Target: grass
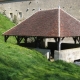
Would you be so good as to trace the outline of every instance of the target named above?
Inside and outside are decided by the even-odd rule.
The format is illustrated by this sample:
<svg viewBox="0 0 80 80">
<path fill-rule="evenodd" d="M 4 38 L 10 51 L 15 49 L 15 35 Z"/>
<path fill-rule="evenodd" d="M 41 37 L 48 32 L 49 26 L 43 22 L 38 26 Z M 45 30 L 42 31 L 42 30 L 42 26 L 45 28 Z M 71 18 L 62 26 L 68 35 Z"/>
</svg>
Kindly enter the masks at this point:
<svg viewBox="0 0 80 80">
<path fill-rule="evenodd" d="M 33 49 L 29 49 L 27 48 L 21 47 L 15 44 L 16 43 L 14 38 L 11 37 L 8 41 L 9 42 L 5 43 L 3 38 L 2 33 L 9 29 L 10 28 L 16 24 L 13 23 L 7 18 L 1 14 L 0 15 L 0 80 L 80 80 L 80 66 L 75 65 L 75 64 L 63 62 L 64 61 L 59 61 L 51 62 L 47 61 L 45 57 L 38 52 Z"/>
</svg>

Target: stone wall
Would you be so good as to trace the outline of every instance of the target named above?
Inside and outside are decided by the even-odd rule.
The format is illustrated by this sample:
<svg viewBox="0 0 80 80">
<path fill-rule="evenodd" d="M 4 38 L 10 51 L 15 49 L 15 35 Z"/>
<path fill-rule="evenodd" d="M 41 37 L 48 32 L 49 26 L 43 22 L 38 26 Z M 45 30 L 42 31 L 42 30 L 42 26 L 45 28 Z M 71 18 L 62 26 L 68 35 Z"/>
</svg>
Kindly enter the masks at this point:
<svg viewBox="0 0 80 80">
<path fill-rule="evenodd" d="M 68 62 L 74 62 L 76 60 L 80 59 L 80 48 L 75 48 L 71 49 L 68 49 L 59 51 L 55 50 L 54 53 L 54 60 L 62 60 Z"/>
<path fill-rule="evenodd" d="M 40 10 L 46 10 L 51 9 L 58 8 L 60 4 L 60 7 L 76 18 L 79 19 L 80 19 L 80 9 L 79 8 L 80 4 L 80 0 L 45 0 L 47 1 L 43 0 L 32 0 L 22 1 L 20 0 L 19 2 L 19 0 L 15 2 L 1 2 L 0 5 L 0 12 L 4 14 L 12 20 L 13 20 L 15 14 L 17 17 L 18 21 L 23 21 L 25 19 L 30 17 L 31 15 Z"/>
</svg>

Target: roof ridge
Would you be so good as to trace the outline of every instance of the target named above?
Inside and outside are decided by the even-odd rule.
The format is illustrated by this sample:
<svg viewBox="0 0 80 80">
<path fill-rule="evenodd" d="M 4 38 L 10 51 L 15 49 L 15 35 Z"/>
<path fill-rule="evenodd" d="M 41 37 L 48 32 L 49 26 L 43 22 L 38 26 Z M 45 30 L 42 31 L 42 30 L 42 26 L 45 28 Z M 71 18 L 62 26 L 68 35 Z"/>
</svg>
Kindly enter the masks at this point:
<svg viewBox="0 0 80 80">
<path fill-rule="evenodd" d="M 58 35 L 60 38 L 60 9 L 61 9 L 59 5 L 58 12 Z"/>
</svg>

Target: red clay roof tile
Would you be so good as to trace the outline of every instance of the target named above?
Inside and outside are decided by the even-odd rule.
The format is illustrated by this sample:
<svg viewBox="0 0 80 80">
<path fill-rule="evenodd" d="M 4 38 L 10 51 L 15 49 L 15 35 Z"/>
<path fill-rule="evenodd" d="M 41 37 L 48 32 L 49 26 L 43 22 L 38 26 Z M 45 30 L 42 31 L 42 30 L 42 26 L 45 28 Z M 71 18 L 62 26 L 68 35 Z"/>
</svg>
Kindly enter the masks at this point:
<svg viewBox="0 0 80 80">
<path fill-rule="evenodd" d="M 51 37 L 60 37 L 75 36 L 80 36 L 80 22 L 74 18 L 66 12 L 64 10 L 60 9 L 52 9 L 54 10 L 50 10 L 40 11 L 34 14 L 29 18 L 24 21 L 11 29 L 4 33 L 3 35 L 19 36 L 36 36 Z"/>
</svg>

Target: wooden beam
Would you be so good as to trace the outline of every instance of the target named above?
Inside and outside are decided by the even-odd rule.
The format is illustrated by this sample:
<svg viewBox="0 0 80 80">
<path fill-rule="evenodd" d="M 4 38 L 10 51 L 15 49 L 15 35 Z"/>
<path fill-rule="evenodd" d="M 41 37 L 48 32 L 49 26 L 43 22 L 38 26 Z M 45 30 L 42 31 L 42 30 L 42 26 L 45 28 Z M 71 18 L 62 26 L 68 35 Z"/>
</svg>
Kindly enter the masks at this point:
<svg viewBox="0 0 80 80">
<path fill-rule="evenodd" d="M 57 38 L 58 39 L 56 36 L 54 39 L 56 43 L 57 42 L 58 42 Z"/>
<path fill-rule="evenodd" d="M 79 43 L 80 45 L 80 36 L 78 37 L 76 37 L 76 39 Z"/>
<path fill-rule="evenodd" d="M 21 40 L 22 42 L 23 37 L 21 36 L 15 36 L 16 40 L 17 40 L 17 44 L 20 44 Z"/>
<path fill-rule="evenodd" d="M 24 37 L 24 42 L 26 45 L 27 41 L 27 37 Z"/>
<path fill-rule="evenodd" d="M 64 38 L 63 36 L 61 40 L 64 40 L 65 36 Z"/>
<path fill-rule="evenodd" d="M 58 42 L 58 38 L 56 37 L 54 38 L 55 42 Z M 62 40 L 60 41 L 64 40 L 65 37 L 62 37 L 60 40 Z"/>
<path fill-rule="evenodd" d="M 74 43 L 76 44 L 77 37 L 73 37 Z"/>
</svg>

